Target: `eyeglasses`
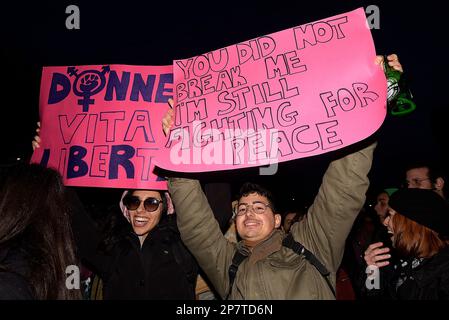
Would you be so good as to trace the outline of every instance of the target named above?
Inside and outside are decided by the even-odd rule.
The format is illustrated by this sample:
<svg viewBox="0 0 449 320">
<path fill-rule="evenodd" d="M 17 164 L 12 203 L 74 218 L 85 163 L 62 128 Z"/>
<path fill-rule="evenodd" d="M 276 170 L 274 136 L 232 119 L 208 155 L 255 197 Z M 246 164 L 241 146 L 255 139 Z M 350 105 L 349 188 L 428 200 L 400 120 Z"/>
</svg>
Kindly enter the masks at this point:
<svg viewBox="0 0 449 320">
<path fill-rule="evenodd" d="M 140 206 L 141 202 L 144 202 L 144 207 L 147 212 L 152 212 L 157 210 L 159 206 L 159 204 L 163 202 L 164 201 L 151 197 L 147 198 L 144 200 L 142 200 L 136 196 L 128 196 L 130 197 L 125 197 L 123 200 L 123 204 L 125 205 L 128 210 L 137 210 Z"/>
<path fill-rule="evenodd" d="M 266 209 L 269 207 L 271 208 L 269 204 L 267 204 L 260 202 L 256 202 L 252 204 L 240 204 L 237 209 L 237 216 L 241 216 L 244 215 L 248 212 L 250 207 L 251 207 L 256 214 L 261 214 L 265 213 Z"/>
<path fill-rule="evenodd" d="M 404 182 L 404 186 L 407 187 L 413 186 L 420 187 L 423 181 L 432 180 L 429 178 L 425 178 L 421 179 L 417 178 L 413 178 L 415 179 L 407 180 Z"/>
</svg>

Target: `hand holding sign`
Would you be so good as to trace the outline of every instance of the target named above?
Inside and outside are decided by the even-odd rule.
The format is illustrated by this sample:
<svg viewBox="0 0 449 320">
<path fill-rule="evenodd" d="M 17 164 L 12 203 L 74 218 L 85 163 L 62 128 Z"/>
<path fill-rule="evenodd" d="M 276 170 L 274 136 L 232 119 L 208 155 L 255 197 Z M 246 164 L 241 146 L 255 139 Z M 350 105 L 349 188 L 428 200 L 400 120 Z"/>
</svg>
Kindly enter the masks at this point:
<svg viewBox="0 0 449 320">
<path fill-rule="evenodd" d="M 173 99 L 169 99 L 168 102 L 170 106 L 170 108 L 167 112 L 162 120 L 163 130 L 165 135 L 167 136 L 171 127 L 173 126 L 174 122 L 174 117 L 175 115 L 173 109 Z"/>
<path fill-rule="evenodd" d="M 32 147 L 34 151 L 36 148 L 40 148 L 40 144 L 41 140 L 39 135 L 40 133 L 40 121 L 38 121 L 37 124 L 36 132 L 37 134 L 32 142 Z"/>
<path fill-rule="evenodd" d="M 392 67 L 394 69 L 398 71 L 403 72 L 403 70 L 402 66 L 399 61 L 398 57 L 396 54 L 392 54 L 387 56 L 388 61 L 388 65 Z M 376 64 L 381 65 L 383 65 L 384 56 L 377 56 L 376 59 Z"/>
</svg>

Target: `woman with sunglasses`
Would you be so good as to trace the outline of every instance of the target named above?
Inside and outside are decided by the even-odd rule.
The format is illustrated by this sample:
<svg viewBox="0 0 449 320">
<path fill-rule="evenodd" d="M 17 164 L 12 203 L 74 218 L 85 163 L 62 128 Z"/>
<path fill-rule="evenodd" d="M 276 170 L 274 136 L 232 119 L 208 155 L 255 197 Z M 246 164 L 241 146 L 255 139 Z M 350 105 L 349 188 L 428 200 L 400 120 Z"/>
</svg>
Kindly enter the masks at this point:
<svg viewBox="0 0 449 320">
<path fill-rule="evenodd" d="M 120 203 L 120 211 L 114 210 L 108 217 L 106 237 L 101 238 L 87 215 L 83 210 L 79 210 L 73 221 L 74 228 L 80 255 L 84 263 L 101 278 L 103 287 L 102 298 L 106 300 L 125 299 L 171 300 L 178 299 L 187 300 L 195 298 L 195 287 L 197 275 L 197 264 L 193 257 L 182 244 L 176 224 L 176 219 L 170 197 L 167 192 L 154 190 L 128 190 L 123 193 Z"/>
<path fill-rule="evenodd" d="M 135 234 L 138 236 L 141 247 L 142 247 L 147 236 L 157 225 L 161 219 L 162 211 L 167 205 L 167 201 L 162 200 L 165 196 L 161 192 L 149 190 L 136 190 L 131 192 L 125 192 L 120 205 L 121 209 L 133 229 Z"/>
</svg>

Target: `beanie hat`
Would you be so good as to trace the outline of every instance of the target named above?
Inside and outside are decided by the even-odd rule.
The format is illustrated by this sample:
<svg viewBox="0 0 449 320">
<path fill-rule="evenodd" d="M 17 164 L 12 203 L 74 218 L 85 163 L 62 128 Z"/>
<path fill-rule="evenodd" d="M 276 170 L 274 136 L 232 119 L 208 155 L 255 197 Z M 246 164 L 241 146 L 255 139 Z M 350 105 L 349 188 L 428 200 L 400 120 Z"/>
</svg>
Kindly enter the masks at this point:
<svg viewBox="0 0 449 320">
<path fill-rule="evenodd" d="M 449 206 L 443 198 L 432 190 L 424 189 L 401 189 L 392 194 L 391 198 L 389 200 L 389 206 L 400 214 L 442 235 L 449 235 Z"/>
</svg>

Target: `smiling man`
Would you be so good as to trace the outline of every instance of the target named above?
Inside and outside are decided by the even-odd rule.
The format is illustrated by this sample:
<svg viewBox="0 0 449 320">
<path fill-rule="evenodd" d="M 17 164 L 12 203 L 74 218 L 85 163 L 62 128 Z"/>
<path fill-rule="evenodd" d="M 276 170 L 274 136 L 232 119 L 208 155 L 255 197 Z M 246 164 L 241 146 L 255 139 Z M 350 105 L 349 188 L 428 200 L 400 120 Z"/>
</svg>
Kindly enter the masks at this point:
<svg viewBox="0 0 449 320">
<path fill-rule="evenodd" d="M 251 248 L 261 241 L 268 237 L 274 230 L 280 226 L 281 220 L 280 214 L 274 214 L 274 208 L 273 199 L 269 191 L 256 184 L 246 183 L 242 187 L 240 191 L 240 198 L 237 209 L 236 218 L 236 226 L 240 236 L 248 247 Z"/>
<path fill-rule="evenodd" d="M 195 257 L 222 298 L 235 299 L 334 299 L 336 272 L 340 264 L 344 250 L 345 241 L 355 218 L 365 202 L 365 193 L 369 184 L 367 176 L 371 166 L 374 144 L 332 162 L 325 174 L 319 191 L 305 218 L 291 227 L 291 237 L 305 247 L 307 254 L 298 254 L 284 244 L 285 234 L 280 228 L 281 216 L 277 212 L 270 193 L 256 184 L 244 184 L 241 190 L 236 217 L 237 232 L 242 240 L 237 244 L 229 242 L 222 234 L 198 180 L 179 178 L 169 178 L 169 188 L 177 213 L 177 222 L 183 241 Z M 239 255 L 243 257 L 238 267 L 235 258 Z M 324 267 L 325 273 L 316 265 L 316 261 Z"/>
</svg>

